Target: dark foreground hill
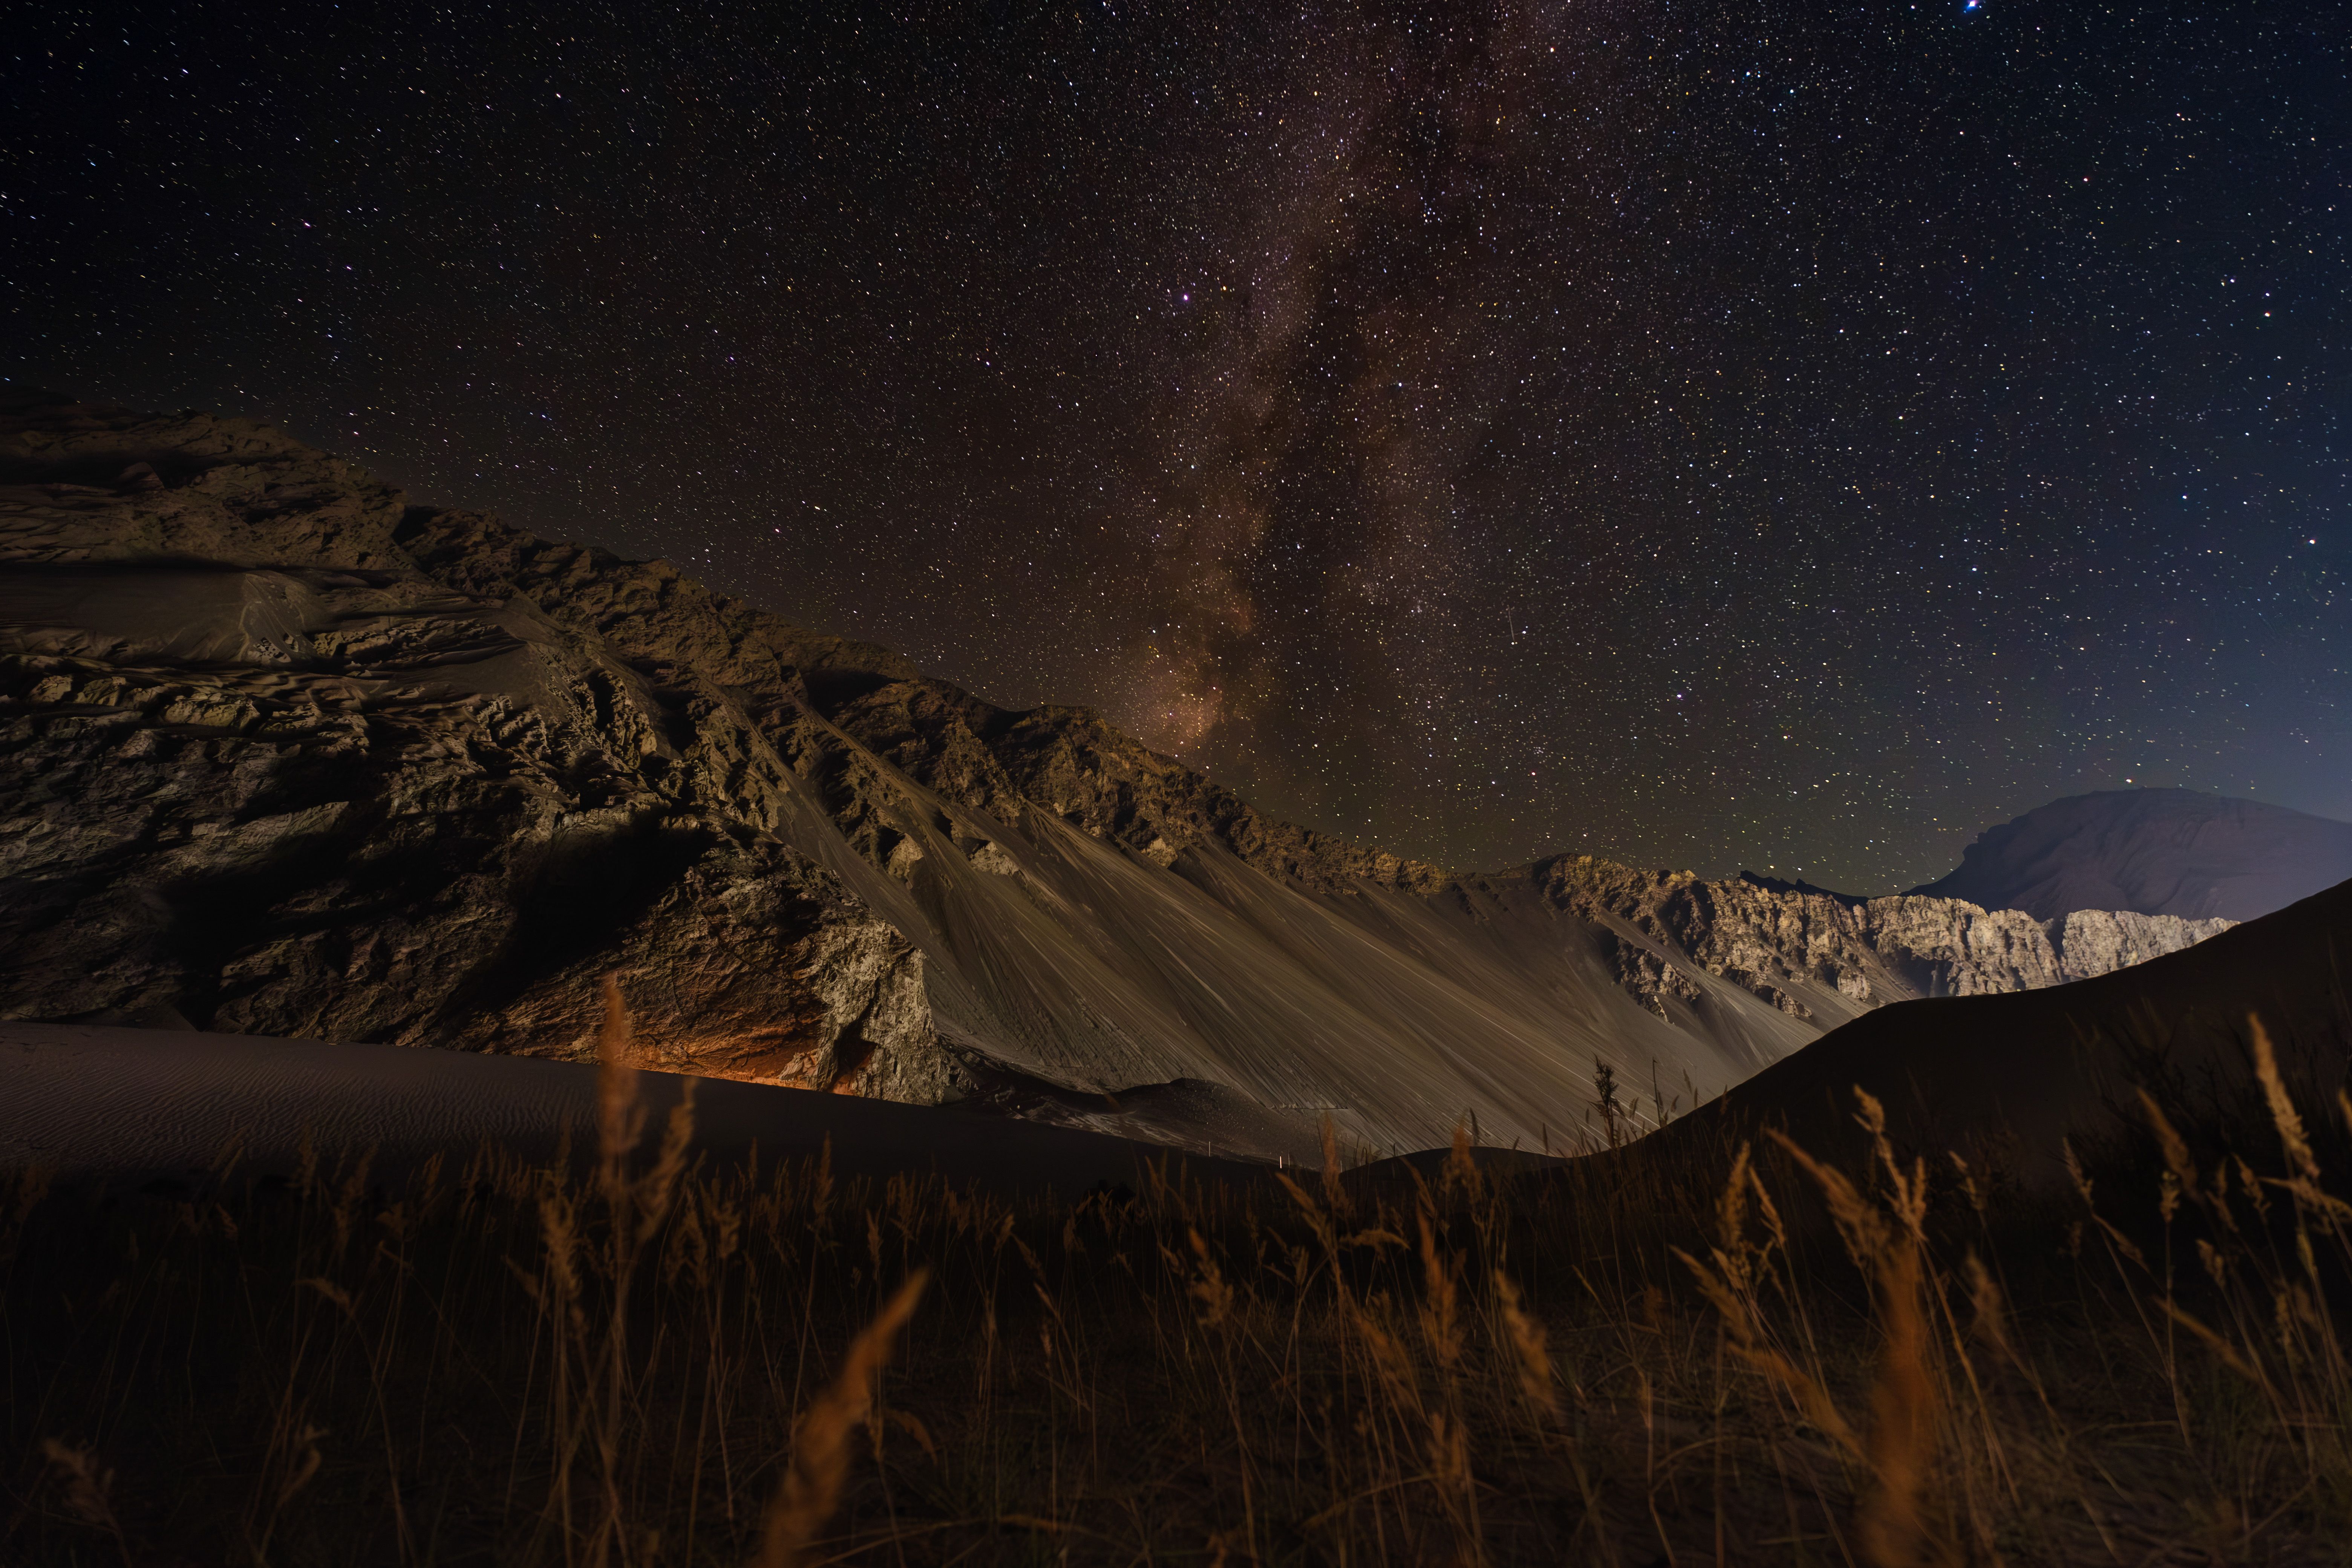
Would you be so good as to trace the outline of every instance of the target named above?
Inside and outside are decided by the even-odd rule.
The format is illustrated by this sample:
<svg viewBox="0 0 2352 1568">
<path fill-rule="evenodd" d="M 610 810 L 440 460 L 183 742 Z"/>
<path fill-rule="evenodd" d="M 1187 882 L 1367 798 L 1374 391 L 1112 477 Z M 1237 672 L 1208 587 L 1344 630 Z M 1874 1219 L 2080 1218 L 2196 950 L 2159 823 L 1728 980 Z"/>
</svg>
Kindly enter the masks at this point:
<svg viewBox="0 0 2352 1568">
<path fill-rule="evenodd" d="M 0 408 L 0 1016 L 576 1058 L 593 1038 L 600 976 L 621 973 L 645 1066 L 924 1102 L 970 1098 L 1076 1127 L 1304 1153 L 1327 1114 L 1351 1143 L 1380 1150 L 1441 1144 L 1464 1119 L 1492 1144 L 1574 1142 L 1606 1063 L 1653 1121 L 1660 1098 L 1690 1105 L 1886 1001 L 2056 985 L 2183 947 L 2219 924 L 2080 910 L 2054 922 L 1936 897 L 1860 900 L 1569 858 L 1467 878 L 1282 823 L 1079 709 L 1004 711 L 883 649 L 804 631 L 654 563 L 536 538 L 475 512 L 417 507 L 349 464 L 249 421 L 48 403 Z"/>
<path fill-rule="evenodd" d="M 1461 1149 L 1345 1174 L 1198 1161 L 1066 1130 L 745 1083 L 699 1084 L 693 1129 L 667 1115 L 677 1086 L 642 1074 L 644 1122 L 577 1064 L 69 1026 L 0 1025 L 0 1449 L 10 1460 L 9 1564 L 238 1563 L 328 1565 L 895 1563 L 911 1567 L 1258 1563 L 2178 1563 L 2341 1564 L 2352 1528 L 2343 1123 L 2335 956 L 2352 921 L 2349 888 L 2135 969 L 2053 991 L 1913 1002 L 1873 1012 L 1627 1152 L 1561 1161 Z M 2259 1007 L 2285 1048 L 2300 1111 L 2251 1105 L 2242 1010 Z M 2161 1089 L 2189 1141 L 2175 1152 L 2123 1144 L 2139 1083 Z M 1854 1123 L 1856 1082 L 1884 1097 L 1896 1147 L 1885 1160 Z M 2047 1152 L 2059 1127 L 2086 1137 L 2081 1189 Z M 1755 1138 L 1766 1122 L 1794 1129 L 1825 1169 Z"/>
<path fill-rule="evenodd" d="M 1961 865 L 1944 879 L 1914 890 L 1921 895 L 1965 900 L 1989 908 L 2019 909 L 2046 921 L 2080 910 L 2125 910 L 2196 920 L 2251 921 L 2352 878 L 2352 825 L 2265 804 L 2175 789 L 2103 792 L 2062 799 L 1985 832 L 1965 851 Z"/>
<path fill-rule="evenodd" d="M 407 1179 L 431 1161 L 462 1162 L 487 1145 L 542 1166 L 593 1155 L 598 1139 L 598 1066 L 590 1063 L 100 1026 L 0 1023 L 0 1172 L 38 1167 L 59 1179 L 105 1177 L 125 1184 L 199 1182 L 232 1150 L 244 1174 L 283 1179 L 300 1168 L 305 1146 L 332 1160 L 367 1152 L 373 1180 Z M 634 1088 L 653 1125 L 662 1125 L 690 1085 L 695 1152 L 717 1167 L 818 1162 L 841 1179 L 934 1178 L 995 1193 L 1057 1192 L 1067 1200 L 1096 1187 L 1140 1184 L 1145 1162 L 1162 1162 L 1192 1181 L 1262 1178 L 1266 1167 L 1220 1159 L 1206 1142 L 1188 1149 L 1013 1121 L 961 1106 L 909 1105 L 761 1084 L 639 1072 Z"/>
<path fill-rule="evenodd" d="M 2084 1153 L 2147 1136 L 2144 1090 L 2179 1122 L 2265 1128 L 2270 1117 L 2253 1064 L 2255 1019 L 2270 1037 L 2283 1079 L 2327 1123 L 2336 1121 L 2352 1057 L 2352 882 L 2347 882 L 2181 952 L 2063 988 L 2006 994 L 1913 1001 L 1884 1008 L 1844 1025 L 1642 1145 L 1646 1158 L 1687 1151 L 1695 1142 L 1721 1149 L 1773 1127 L 1832 1158 L 1868 1162 L 1868 1140 L 1855 1119 L 1857 1087 L 1884 1105 L 1887 1131 L 1900 1149 L 1940 1162 L 1952 1153 L 2043 1189 L 2065 1184 L 2064 1144 Z"/>
</svg>

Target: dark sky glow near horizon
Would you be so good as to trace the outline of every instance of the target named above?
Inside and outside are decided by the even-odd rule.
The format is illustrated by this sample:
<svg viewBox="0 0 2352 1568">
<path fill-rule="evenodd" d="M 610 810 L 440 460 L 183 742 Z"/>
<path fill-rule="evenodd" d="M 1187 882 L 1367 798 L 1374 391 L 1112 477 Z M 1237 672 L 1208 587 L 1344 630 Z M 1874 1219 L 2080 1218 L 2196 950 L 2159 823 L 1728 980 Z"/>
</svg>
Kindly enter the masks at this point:
<svg viewBox="0 0 2352 1568">
<path fill-rule="evenodd" d="M 0 376 L 113 402 L 255 412 L 437 501 L 681 565 L 800 622 L 884 643 L 1002 703 L 1083 702 L 1286 816 L 1464 868 L 1564 849 L 1885 892 L 1940 875 L 1979 828 L 2063 794 L 2174 784 L 2352 817 L 2347 411 L 2352 411 L 2352 32 L 2336 5 L 1696 5 L 1633 0 L 1450 6 L 1086 4 L 914 7 L 43 6 L 24 13 L 0 57 Z"/>
</svg>

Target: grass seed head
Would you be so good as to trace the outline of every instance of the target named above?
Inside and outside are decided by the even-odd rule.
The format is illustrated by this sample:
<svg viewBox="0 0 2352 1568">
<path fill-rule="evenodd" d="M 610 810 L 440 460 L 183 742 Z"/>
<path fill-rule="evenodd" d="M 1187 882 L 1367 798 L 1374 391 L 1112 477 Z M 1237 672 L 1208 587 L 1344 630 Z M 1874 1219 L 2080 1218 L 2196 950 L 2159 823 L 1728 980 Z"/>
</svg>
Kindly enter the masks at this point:
<svg viewBox="0 0 2352 1568">
<path fill-rule="evenodd" d="M 851 1460 L 851 1436 L 864 1423 L 897 1334 L 911 1315 L 929 1279 L 929 1270 L 918 1269 L 903 1284 L 852 1343 L 833 1383 L 821 1392 L 796 1422 L 792 1459 L 765 1515 L 760 1550 L 751 1561 L 755 1568 L 800 1568 L 810 1561 L 810 1549 L 837 1508 Z"/>
</svg>

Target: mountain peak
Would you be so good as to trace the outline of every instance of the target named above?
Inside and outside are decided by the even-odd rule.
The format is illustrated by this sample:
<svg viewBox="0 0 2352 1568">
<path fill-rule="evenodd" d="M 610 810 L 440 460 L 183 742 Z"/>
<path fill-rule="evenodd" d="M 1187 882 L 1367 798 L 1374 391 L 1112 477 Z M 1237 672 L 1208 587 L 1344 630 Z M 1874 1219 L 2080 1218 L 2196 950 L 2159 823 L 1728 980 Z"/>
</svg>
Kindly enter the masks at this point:
<svg viewBox="0 0 2352 1568">
<path fill-rule="evenodd" d="M 2352 825 L 2273 805 L 2172 787 L 2096 792 L 2063 798 L 1985 831 L 1964 853 L 1960 866 L 1944 878 L 1914 890 L 1920 895 L 1963 899 L 1989 909 L 2015 908 L 2049 921 L 2083 910 L 2110 910 L 2191 919 L 2253 920 L 2352 877 Z"/>
<path fill-rule="evenodd" d="M 572 1057 L 590 1048 L 603 977 L 618 973 L 645 1065 L 902 1100 L 971 1099 L 1019 1113 L 1181 1140 L 1188 1116 L 1223 1147 L 1252 1127 L 1265 1153 L 1313 1154 L 1325 1116 L 1354 1147 L 1431 1147 L 1467 1121 L 1498 1142 L 1574 1143 L 1601 1065 L 1659 1095 L 1714 1091 L 1886 1001 L 2053 984 L 2199 941 L 2211 927 L 2127 915 L 2087 939 L 1947 899 L 1849 900 L 1572 857 L 1473 878 L 1279 820 L 1082 707 L 999 708 L 883 647 L 803 629 L 660 563 L 539 537 L 482 512 L 416 506 L 355 467 L 253 422 L 18 402 L 0 417 L 0 1017 L 117 1022 L 169 1016 L 214 1032 Z"/>
</svg>

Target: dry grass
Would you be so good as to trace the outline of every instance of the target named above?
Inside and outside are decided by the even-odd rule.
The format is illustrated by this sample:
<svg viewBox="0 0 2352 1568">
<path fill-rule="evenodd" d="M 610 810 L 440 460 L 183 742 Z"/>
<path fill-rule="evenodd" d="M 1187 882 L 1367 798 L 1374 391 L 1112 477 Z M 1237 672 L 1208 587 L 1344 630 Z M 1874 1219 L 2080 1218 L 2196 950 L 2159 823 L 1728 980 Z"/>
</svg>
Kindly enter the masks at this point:
<svg viewBox="0 0 2352 1568">
<path fill-rule="evenodd" d="M 1784 1142 L 1599 1157 L 1554 1174 L 1497 1179 L 1463 1141 L 1434 1178 L 1275 1174 L 1249 1188 L 1200 1188 L 1171 1163 L 1129 1192 L 1013 1201 L 917 1177 L 840 1183 L 824 1162 L 708 1168 L 693 1156 L 689 1106 L 648 1143 L 617 1005 L 608 1018 L 599 1148 L 591 1161 L 535 1168 L 492 1150 L 383 1181 L 362 1152 L 310 1159 L 291 1183 L 247 1181 L 232 1162 L 184 1191 L 49 1190 L 23 1173 L 0 1190 L 6 1564 L 911 1564 L 2328 1563 L 2352 1555 L 2351 1382 L 2343 1341 L 2352 1206 L 2326 1185 L 2352 1103 L 2291 1092 L 2258 1028 L 2251 1038 L 2263 1135 L 2224 1133 L 2147 1100 L 2142 1149 L 2084 1163 L 2069 1205 L 2025 1203 L 1957 1162 L 1895 1149 L 1873 1102 L 1857 1103 L 1870 1162 L 1842 1171 Z"/>
</svg>

